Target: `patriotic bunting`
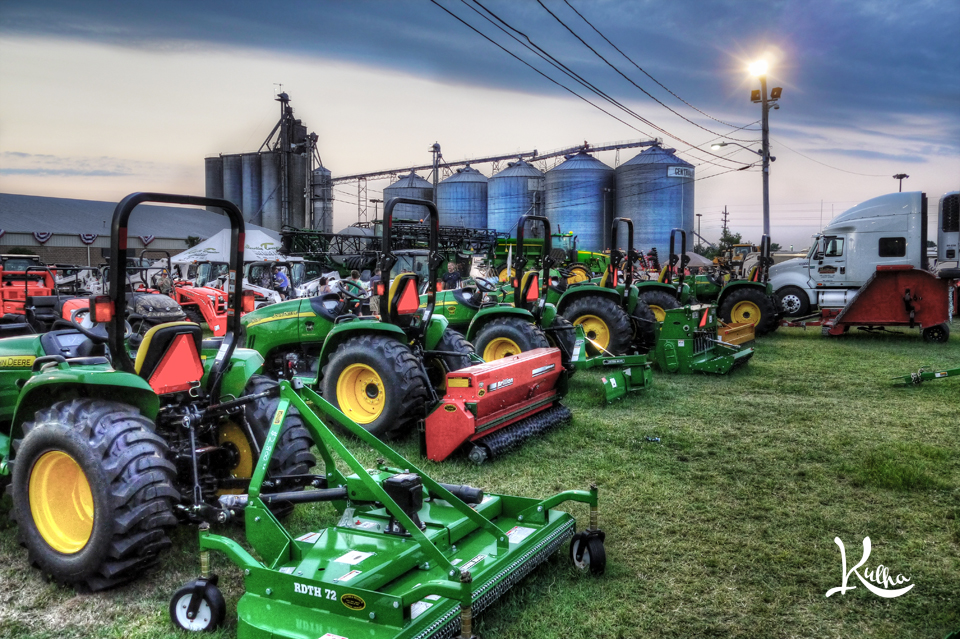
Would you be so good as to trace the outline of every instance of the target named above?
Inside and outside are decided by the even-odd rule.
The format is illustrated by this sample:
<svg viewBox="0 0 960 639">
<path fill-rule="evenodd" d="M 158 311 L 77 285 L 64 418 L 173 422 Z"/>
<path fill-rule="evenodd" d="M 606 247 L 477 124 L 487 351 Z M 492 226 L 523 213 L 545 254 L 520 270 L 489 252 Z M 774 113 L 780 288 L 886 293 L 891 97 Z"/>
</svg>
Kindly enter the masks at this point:
<svg viewBox="0 0 960 639">
<path fill-rule="evenodd" d="M 79 236 L 84 245 L 89 245 L 96 241 L 98 234 L 92 233 L 80 233 Z"/>
<path fill-rule="evenodd" d="M 154 241 L 155 237 L 154 235 L 148 235 L 144 236 L 139 236 L 145 247 L 146 246 L 147 246 Z"/>
<path fill-rule="evenodd" d="M 53 236 L 53 232 L 33 232 L 34 237 L 39 243 L 44 244 Z"/>
</svg>

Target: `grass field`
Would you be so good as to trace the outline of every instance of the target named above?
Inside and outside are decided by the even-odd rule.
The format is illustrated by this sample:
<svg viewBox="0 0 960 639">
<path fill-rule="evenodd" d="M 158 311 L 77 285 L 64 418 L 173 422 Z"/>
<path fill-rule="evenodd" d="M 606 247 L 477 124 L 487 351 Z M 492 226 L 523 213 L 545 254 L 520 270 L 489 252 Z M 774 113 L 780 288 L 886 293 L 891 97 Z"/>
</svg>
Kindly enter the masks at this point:
<svg viewBox="0 0 960 639">
<path fill-rule="evenodd" d="M 960 378 L 929 382 L 920 387 L 896 388 L 889 378 L 916 370 L 921 365 L 960 367 L 960 321 L 955 321 L 948 345 L 925 345 L 915 330 L 899 335 L 850 334 L 840 338 L 822 338 L 817 330 L 784 329 L 758 343 L 757 354 L 746 366 L 725 377 L 655 375 L 654 388 L 610 407 L 602 406 L 598 374 L 577 374 L 566 403 L 574 409 L 574 423 L 493 464 L 477 468 L 467 461 L 427 465 L 437 480 L 482 486 L 489 491 L 537 497 L 598 482 L 608 561 L 606 574 L 596 578 L 579 574 L 570 567 L 565 548 L 482 615 L 477 630 L 485 639 L 674 637 L 813 638 L 939 638 L 960 627 L 960 417 Z M 174 550 L 166 554 L 158 571 L 127 587 L 88 596 L 42 582 L 9 527 L 0 532 L 0 637 L 174 637 L 167 610 L 170 593 L 197 574 L 196 532 L 187 526 L 173 531 Z M 855 590 L 825 598 L 826 591 L 841 584 L 841 562 L 834 536 L 844 541 L 849 569 L 860 560 L 864 536 L 872 538 L 871 571 L 879 564 L 910 578 L 913 589 L 901 597 L 885 600 L 868 591 L 851 575 Z M 229 608 L 223 637 L 235 636 L 235 604 L 242 591 L 239 572 L 223 559 L 214 557 Z M 321 504 L 297 509 L 291 528 L 304 531 L 331 523 L 330 508 Z M 417 445 L 412 436 L 396 447 L 417 460 Z M 572 511 L 586 523 L 586 509 Z"/>
</svg>

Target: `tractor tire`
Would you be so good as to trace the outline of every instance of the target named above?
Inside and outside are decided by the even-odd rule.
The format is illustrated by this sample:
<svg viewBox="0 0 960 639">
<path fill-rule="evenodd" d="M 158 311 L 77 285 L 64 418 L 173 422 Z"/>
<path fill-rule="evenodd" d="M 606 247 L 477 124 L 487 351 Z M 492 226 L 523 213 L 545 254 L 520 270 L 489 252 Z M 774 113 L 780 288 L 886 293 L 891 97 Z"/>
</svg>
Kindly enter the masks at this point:
<svg viewBox="0 0 960 639">
<path fill-rule="evenodd" d="M 341 343 L 323 368 L 321 391 L 323 397 L 372 434 L 382 439 L 395 437 L 405 432 L 425 415 L 425 405 L 429 398 L 428 383 L 423 367 L 406 344 L 394 338 L 374 334 L 355 337 Z"/>
<path fill-rule="evenodd" d="M 564 310 L 563 316 L 575 325 L 582 324 L 588 339 L 586 346 L 590 355 L 605 354 L 622 355 L 628 351 L 633 334 L 630 318 L 624 310 L 612 300 L 606 297 L 589 295 L 573 300 Z M 594 341 L 599 347 L 595 346 Z"/>
<path fill-rule="evenodd" d="M 949 325 L 946 323 L 928 327 L 922 330 L 922 337 L 925 342 L 930 343 L 946 343 L 949 339 L 950 332 Z"/>
<path fill-rule="evenodd" d="M 585 264 L 577 262 L 564 267 L 570 274 L 567 278 L 567 284 L 573 284 L 590 280 L 593 276 L 591 269 Z"/>
<path fill-rule="evenodd" d="M 27 548 L 31 564 L 59 583 L 97 592 L 135 579 L 156 563 L 160 553 L 171 545 L 166 529 L 178 523 L 172 509 L 181 497 L 174 487 L 175 466 L 165 458 L 169 447 L 154 431 L 154 425 L 137 408 L 117 402 L 89 399 L 76 399 L 59 402 L 36 413 L 34 421 L 24 423 L 24 439 L 17 441 L 11 489 L 13 502 L 12 517 L 18 524 L 21 543 Z"/>
<path fill-rule="evenodd" d="M 550 327 L 543 331 L 550 346 L 561 350 L 563 362 L 569 376 L 572 377 L 575 370 L 570 361 L 572 357 L 576 342 L 576 333 L 573 324 L 561 315 L 556 315 Z"/>
<path fill-rule="evenodd" d="M 461 333 L 447 327 L 433 350 L 444 351 L 451 354 L 437 355 L 425 355 L 424 368 L 428 377 L 428 382 L 435 391 L 444 391 L 446 386 L 446 373 L 471 366 L 470 355 L 475 352 L 474 347 Z"/>
<path fill-rule="evenodd" d="M 197 324 L 203 326 L 206 321 L 201 313 L 198 308 L 190 306 L 182 308 L 186 316 L 186 320 Z"/>
<path fill-rule="evenodd" d="M 516 271 L 515 269 L 511 267 L 508 272 L 508 268 L 506 264 L 503 264 L 497 267 L 496 266 L 497 277 L 500 282 L 508 282 L 513 275 L 515 275 Z"/>
<path fill-rule="evenodd" d="M 809 299 L 804 291 L 798 287 L 792 286 L 787 286 L 778 290 L 775 295 L 779 302 L 780 308 L 786 317 L 801 317 L 807 315 L 810 309 Z"/>
<path fill-rule="evenodd" d="M 638 299 L 637 304 L 632 313 L 635 328 L 634 341 L 634 345 L 639 354 L 645 354 L 655 349 L 660 329 L 659 322 L 654 311 L 642 299 Z"/>
<path fill-rule="evenodd" d="M 777 311 L 767 294 L 756 288 L 742 288 L 732 292 L 725 297 L 719 309 L 719 318 L 726 323 L 743 323 L 750 322 L 754 324 L 755 335 L 759 336 L 771 332 L 775 327 L 777 320 Z"/>
<path fill-rule="evenodd" d="M 665 311 L 681 307 L 675 296 L 661 290 L 649 290 L 639 292 L 638 299 L 644 302 L 654 314 L 656 321 L 661 322 L 665 320 Z"/>
<path fill-rule="evenodd" d="M 285 415 L 283 426 L 276 444 L 268 470 L 268 476 L 274 478 L 290 475 L 307 475 L 316 464 L 316 459 L 311 450 L 314 443 L 304 424 L 303 418 L 296 409 L 291 407 Z M 259 447 L 264 445 L 280 400 L 278 396 L 261 398 L 247 406 L 246 417 Z M 245 395 L 261 394 L 277 386 L 277 382 L 264 375 L 254 375 L 250 380 L 245 390 Z M 281 518 L 292 513 L 294 506 L 286 501 L 270 505 L 270 510 L 276 517 Z M 242 453 L 237 468 L 246 468 L 246 461 Z M 251 458 L 251 468 L 255 468 L 257 460 Z M 277 490 L 287 491 L 291 489 L 285 487 Z M 224 434 L 221 430 L 221 443 Z"/>
<path fill-rule="evenodd" d="M 482 326 L 474 341 L 476 350 L 485 361 L 492 361 L 538 348 L 548 348 L 550 345 L 546 336 L 535 324 L 519 317 L 500 317 L 491 320 Z"/>
</svg>

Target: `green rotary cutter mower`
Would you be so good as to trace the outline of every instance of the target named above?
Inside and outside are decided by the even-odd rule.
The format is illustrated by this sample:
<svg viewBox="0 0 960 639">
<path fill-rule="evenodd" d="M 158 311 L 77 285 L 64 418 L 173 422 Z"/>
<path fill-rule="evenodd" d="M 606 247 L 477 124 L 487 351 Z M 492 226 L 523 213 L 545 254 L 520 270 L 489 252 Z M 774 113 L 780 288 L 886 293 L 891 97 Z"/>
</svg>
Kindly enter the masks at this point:
<svg viewBox="0 0 960 639">
<path fill-rule="evenodd" d="M 654 353 L 654 359 L 659 369 L 665 372 L 685 374 L 695 372 L 725 374 L 735 367 L 746 363 L 754 353 L 754 349 L 727 342 L 720 338 L 721 323 L 718 318 L 716 306 L 709 304 L 688 304 L 681 307 L 665 310 L 665 320 L 660 324 L 660 331 Z M 684 270 L 688 259 L 685 253 L 686 235 L 682 229 L 673 229 L 671 233 L 670 245 L 671 251 L 670 266 L 679 265 L 676 295 L 680 300 L 684 284 Z M 674 252 L 676 234 L 681 236 L 681 255 Z M 745 327 L 752 331 L 752 325 L 746 323 Z"/>
<path fill-rule="evenodd" d="M 226 607 L 212 570 L 212 552 L 221 553 L 243 571 L 245 591 L 237 603 L 239 639 L 411 639 L 472 638 L 474 617 L 546 560 L 570 538 L 570 558 L 577 568 L 599 575 L 605 568 L 604 534 L 598 527 L 598 489 L 565 491 L 543 500 L 485 493 L 477 488 L 440 484 L 346 417 L 322 397 L 294 382 L 281 382 L 280 400 L 274 422 L 281 423 L 286 410 L 299 410 L 326 466 L 313 484 L 317 488 L 292 494 L 263 494 L 263 483 L 280 429 L 272 427 L 247 492 L 221 498 L 224 508 L 243 515 L 246 534 L 245 544 L 203 526 L 200 532 L 200 577 L 177 591 L 170 601 L 170 616 L 177 627 L 194 631 L 211 630 L 223 622 Z M 300 502 L 330 502 L 340 519 L 336 525 L 295 537 L 270 513 L 271 502 L 281 500 Z M 377 468 L 366 470 L 328 426 L 352 435 L 380 456 Z M 589 505 L 589 527 L 576 533 L 574 516 L 553 508 L 570 501 Z"/>
<path fill-rule="evenodd" d="M 58 320 L 49 332 L 37 336 L 29 324 L 5 325 L 0 337 L 0 482 L 7 483 L 13 504 L 12 515 L 32 564 L 55 581 L 82 589 L 99 590 L 133 580 L 157 562 L 160 553 L 171 544 L 166 531 L 179 521 L 198 523 L 226 518 L 216 499 L 232 492 L 245 493 L 271 427 L 269 477 L 260 484 L 265 490 L 295 492 L 303 487 L 316 460 L 310 452 L 312 442 L 296 411 L 288 411 L 274 424 L 275 408 L 279 402 L 277 384 L 259 374 L 263 360 L 257 352 L 236 347 L 240 328 L 235 275 L 242 262 L 244 223 L 238 207 L 225 200 L 164 194 L 136 193 L 117 204 L 112 223 L 111 255 L 126 255 L 129 216 L 137 205 L 148 202 L 222 208 L 232 224 L 228 329 L 223 339 L 203 340 L 199 326 L 190 322 L 163 323 L 151 328 L 131 353 L 131 327 L 124 319 L 127 295 L 124 268 L 110 269 L 110 295 L 91 298 L 88 312 L 95 325 L 86 327 L 76 320 Z M 272 504 L 278 517 L 293 508 L 289 501 Z"/>
</svg>

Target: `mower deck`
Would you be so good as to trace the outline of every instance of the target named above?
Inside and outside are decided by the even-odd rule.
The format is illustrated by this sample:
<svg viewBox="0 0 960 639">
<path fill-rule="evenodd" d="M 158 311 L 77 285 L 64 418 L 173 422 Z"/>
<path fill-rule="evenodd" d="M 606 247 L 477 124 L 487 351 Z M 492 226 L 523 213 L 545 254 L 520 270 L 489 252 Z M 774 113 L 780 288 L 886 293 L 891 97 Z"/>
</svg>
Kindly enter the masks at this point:
<svg viewBox="0 0 960 639">
<path fill-rule="evenodd" d="M 656 361 L 660 369 L 666 372 L 688 373 L 695 372 L 726 374 L 735 367 L 745 364 L 754 355 L 754 349 L 738 346 L 722 341 L 718 336 L 718 319 L 714 305 L 703 304 L 686 306 L 666 311 L 666 318 L 662 324 L 656 348 Z"/>
</svg>

